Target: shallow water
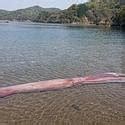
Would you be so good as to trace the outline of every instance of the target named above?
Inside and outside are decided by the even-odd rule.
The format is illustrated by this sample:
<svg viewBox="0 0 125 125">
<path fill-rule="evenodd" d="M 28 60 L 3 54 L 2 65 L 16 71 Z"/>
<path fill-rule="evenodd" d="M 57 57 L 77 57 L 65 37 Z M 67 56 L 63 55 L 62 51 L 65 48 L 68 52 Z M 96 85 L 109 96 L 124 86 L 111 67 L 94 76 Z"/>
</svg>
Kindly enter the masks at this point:
<svg viewBox="0 0 125 125">
<path fill-rule="evenodd" d="M 72 88 L 71 88 L 55 91 L 36 93 L 21 94 L 15 95 L 1 99 L 0 100 L 0 123 L 4 125 L 124 125 L 125 123 L 125 84 L 119 84 L 111 84 L 91 85 L 79 86 Z"/>
<path fill-rule="evenodd" d="M 60 25 L 26 24 L 0 24 L 0 86 L 5 86 L 23 83 L 38 81 L 59 78 L 63 78 L 81 76 L 100 73 L 107 72 L 116 72 L 125 73 L 125 56 L 124 58 L 125 52 L 125 32 L 119 31 L 120 30 L 115 30 L 100 28 L 75 27 L 69 26 Z"/>
<path fill-rule="evenodd" d="M 107 72 L 114 72 L 125 73 L 125 32 L 118 30 L 112 30 L 108 28 L 98 28 L 76 27 L 60 25 L 26 24 L 0 24 L 0 87 L 37 81 L 59 78 L 66 78 L 100 73 Z M 71 88 L 55 91 L 37 93 L 19 94 L 2 98 L 0 100 L 0 125 L 125 125 L 125 84 L 118 84 L 112 84 L 90 85 L 78 86 Z"/>
</svg>

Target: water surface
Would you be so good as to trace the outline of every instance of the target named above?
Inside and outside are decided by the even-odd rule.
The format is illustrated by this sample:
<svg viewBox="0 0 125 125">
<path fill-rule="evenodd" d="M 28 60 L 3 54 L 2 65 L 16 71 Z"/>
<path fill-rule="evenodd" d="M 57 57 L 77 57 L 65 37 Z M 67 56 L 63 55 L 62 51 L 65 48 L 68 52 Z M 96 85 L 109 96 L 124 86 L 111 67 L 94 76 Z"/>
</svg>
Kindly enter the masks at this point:
<svg viewBox="0 0 125 125">
<path fill-rule="evenodd" d="M 125 73 L 125 56 L 124 58 L 125 52 L 125 32 L 103 28 L 98 28 L 76 27 L 60 25 L 56 25 L 48 24 L 50 25 L 38 24 L 0 24 L 0 86 L 5 86 L 24 83 L 45 80 L 59 78 L 63 78 L 81 76 L 100 73 L 109 72 L 114 72 Z"/>
<path fill-rule="evenodd" d="M 76 27 L 60 25 L 26 24 L 0 24 L 0 87 L 31 82 L 51 79 L 72 77 L 81 76 L 100 73 L 107 72 L 114 72 L 125 73 L 125 32 L 118 30 L 113 30 L 105 28 L 99 28 Z M 0 125 L 125 125 L 125 83 L 113 84 L 107 84 L 78 86 L 61 90 L 55 91 L 50 91 L 38 93 L 17 94 L 17 95 L 10 96 L 0 99 Z"/>
</svg>

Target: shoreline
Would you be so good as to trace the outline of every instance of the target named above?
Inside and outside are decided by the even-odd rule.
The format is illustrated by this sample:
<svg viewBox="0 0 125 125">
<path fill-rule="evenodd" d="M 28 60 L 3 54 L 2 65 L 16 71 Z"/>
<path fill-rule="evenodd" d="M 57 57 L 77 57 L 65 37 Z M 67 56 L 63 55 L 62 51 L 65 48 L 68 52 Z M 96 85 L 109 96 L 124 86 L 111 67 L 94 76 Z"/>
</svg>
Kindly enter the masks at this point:
<svg viewBox="0 0 125 125">
<path fill-rule="evenodd" d="M 100 24 L 102 25 L 98 24 L 100 25 L 95 24 L 91 24 L 77 23 L 45 23 L 39 22 L 25 21 L 14 21 L 4 20 L 0 20 L 0 24 L 34 24 L 32 25 L 36 24 L 41 25 L 39 24 L 48 25 L 54 25 L 59 26 L 57 25 L 62 26 L 60 25 L 67 26 L 71 26 L 78 27 L 76 26 L 85 27 L 111 27 L 111 25 L 106 25 Z"/>
<path fill-rule="evenodd" d="M 45 25 L 50 26 L 48 25 L 53 26 L 61 26 L 76 27 L 81 27 L 96 28 L 113 28 L 124 29 L 124 24 L 123 26 L 121 25 L 105 24 L 97 24 L 99 25 L 95 24 L 91 24 L 77 23 L 45 23 L 39 22 L 25 21 L 16 21 L 4 20 L 0 20 L 0 24 L 18 24 L 33 25 Z"/>
</svg>

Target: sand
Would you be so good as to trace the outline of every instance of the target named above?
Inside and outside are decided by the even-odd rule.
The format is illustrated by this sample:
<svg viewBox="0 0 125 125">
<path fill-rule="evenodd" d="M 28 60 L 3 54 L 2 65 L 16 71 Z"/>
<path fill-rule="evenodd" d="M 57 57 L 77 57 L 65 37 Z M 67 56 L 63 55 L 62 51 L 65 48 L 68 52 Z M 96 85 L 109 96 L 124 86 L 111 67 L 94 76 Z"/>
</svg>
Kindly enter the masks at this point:
<svg viewBox="0 0 125 125">
<path fill-rule="evenodd" d="M 112 84 L 108 83 L 110 84 L 87 85 L 80 85 L 75 87 L 54 91 L 50 91 L 34 93 L 17 94 L 3 98 L 0 99 L 0 125 L 124 125 L 125 123 L 125 84 L 123 83 Z"/>
</svg>

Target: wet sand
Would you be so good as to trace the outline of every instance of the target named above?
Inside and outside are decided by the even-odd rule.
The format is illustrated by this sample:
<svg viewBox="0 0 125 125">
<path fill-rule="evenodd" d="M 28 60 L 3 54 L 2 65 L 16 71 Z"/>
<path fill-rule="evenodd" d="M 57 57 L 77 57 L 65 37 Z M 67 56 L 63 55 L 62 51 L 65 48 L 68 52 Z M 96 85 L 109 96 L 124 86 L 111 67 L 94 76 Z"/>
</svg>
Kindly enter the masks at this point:
<svg viewBox="0 0 125 125">
<path fill-rule="evenodd" d="M 123 83 L 112 84 L 108 83 L 110 84 L 87 85 L 81 85 L 74 87 L 60 90 L 56 91 L 48 91 L 39 93 L 35 93 L 19 94 L 10 96 L 3 98 L 0 99 L 0 125 L 124 125 L 125 123 L 125 84 Z"/>
</svg>

